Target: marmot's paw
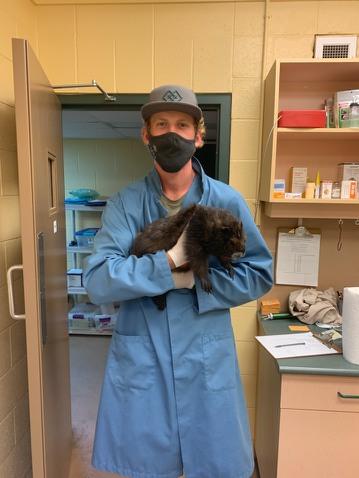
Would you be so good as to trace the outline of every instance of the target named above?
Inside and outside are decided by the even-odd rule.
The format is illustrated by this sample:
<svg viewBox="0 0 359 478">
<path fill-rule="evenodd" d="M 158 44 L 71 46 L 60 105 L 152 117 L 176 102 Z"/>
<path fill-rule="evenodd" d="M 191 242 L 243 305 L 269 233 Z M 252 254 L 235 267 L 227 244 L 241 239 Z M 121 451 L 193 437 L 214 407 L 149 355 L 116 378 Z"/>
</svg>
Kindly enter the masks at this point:
<svg viewBox="0 0 359 478">
<path fill-rule="evenodd" d="M 212 293 L 212 286 L 211 282 L 207 279 L 201 279 L 201 285 L 204 291 L 206 291 L 208 293 Z"/>
</svg>

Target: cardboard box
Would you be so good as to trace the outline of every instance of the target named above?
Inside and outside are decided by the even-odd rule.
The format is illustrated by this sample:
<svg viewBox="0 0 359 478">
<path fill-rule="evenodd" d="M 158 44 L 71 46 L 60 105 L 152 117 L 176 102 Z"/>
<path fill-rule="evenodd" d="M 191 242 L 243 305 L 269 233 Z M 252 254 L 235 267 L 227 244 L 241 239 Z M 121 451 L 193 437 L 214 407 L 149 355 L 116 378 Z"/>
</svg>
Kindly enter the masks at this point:
<svg viewBox="0 0 359 478">
<path fill-rule="evenodd" d="M 262 315 L 266 315 L 270 313 L 276 313 L 280 312 L 280 301 L 277 299 L 266 299 L 261 301 L 260 306 L 260 311 Z"/>
<path fill-rule="evenodd" d="M 333 183 L 330 181 L 322 181 L 320 185 L 320 198 L 323 199 L 331 199 L 332 191 L 332 187 Z"/>
<path fill-rule="evenodd" d="M 303 194 L 305 190 L 307 179 L 307 168 L 305 167 L 292 167 L 291 170 L 291 192 L 294 193 L 298 193 Z"/>
<path fill-rule="evenodd" d="M 359 196 L 359 163 L 341 163 L 339 164 L 338 165 L 338 177 L 339 181 L 346 180 L 356 180 L 357 182 L 357 188 L 358 198 Z"/>
<path fill-rule="evenodd" d="M 77 303 L 68 313 L 68 323 L 70 328 L 75 329 L 86 329 L 95 327 L 95 316 L 99 311 L 99 307 L 93 304 L 89 303 Z"/>
<path fill-rule="evenodd" d="M 284 198 L 285 190 L 285 179 L 275 179 L 274 181 L 274 185 L 273 198 L 277 198 L 276 199 L 280 198 Z"/>
<path fill-rule="evenodd" d="M 284 110 L 279 112 L 278 125 L 280 127 L 305 128 L 326 128 L 326 110 Z"/>
<path fill-rule="evenodd" d="M 355 180 L 344 180 L 342 181 L 341 182 L 341 199 L 356 199 L 357 197 L 357 181 Z"/>
</svg>

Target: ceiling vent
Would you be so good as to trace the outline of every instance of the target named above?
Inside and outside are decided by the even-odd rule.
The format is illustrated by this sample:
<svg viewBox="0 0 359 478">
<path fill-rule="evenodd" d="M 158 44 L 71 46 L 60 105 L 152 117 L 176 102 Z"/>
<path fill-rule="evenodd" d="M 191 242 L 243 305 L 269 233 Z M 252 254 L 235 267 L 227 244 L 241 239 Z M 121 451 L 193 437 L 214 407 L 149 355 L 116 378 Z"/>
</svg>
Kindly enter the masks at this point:
<svg viewBox="0 0 359 478">
<path fill-rule="evenodd" d="M 343 35 L 345 36 L 334 35 L 328 36 L 320 35 L 316 35 L 315 44 L 315 51 L 314 58 L 351 58 L 356 57 L 357 37 L 355 36 Z"/>
</svg>

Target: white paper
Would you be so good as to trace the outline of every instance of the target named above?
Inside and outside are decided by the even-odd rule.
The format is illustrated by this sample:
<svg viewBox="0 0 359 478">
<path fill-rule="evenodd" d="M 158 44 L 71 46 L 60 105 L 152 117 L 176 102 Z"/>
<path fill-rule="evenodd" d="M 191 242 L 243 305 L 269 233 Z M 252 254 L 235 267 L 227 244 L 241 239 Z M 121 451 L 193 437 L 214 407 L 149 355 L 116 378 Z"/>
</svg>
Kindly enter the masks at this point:
<svg viewBox="0 0 359 478">
<path fill-rule="evenodd" d="M 277 335 L 257 336 L 256 338 L 264 348 L 266 348 L 271 355 L 276 358 L 283 358 L 318 355 L 333 354 L 339 353 L 335 349 L 327 347 L 327 346 L 313 336 L 311 332 L 305 333 L 296 333 Z"/>
<path fill-rule="evenodd" d="M 310 236 L 302 236 L 291 233 L 284 233 L 280 232 L 278 236 L 278 244 L 276 258 L 276 284 L 300 285 L 307 286 L 318 286 L 320 242 L 320 234 L 313 234 Z"/>
</svg>

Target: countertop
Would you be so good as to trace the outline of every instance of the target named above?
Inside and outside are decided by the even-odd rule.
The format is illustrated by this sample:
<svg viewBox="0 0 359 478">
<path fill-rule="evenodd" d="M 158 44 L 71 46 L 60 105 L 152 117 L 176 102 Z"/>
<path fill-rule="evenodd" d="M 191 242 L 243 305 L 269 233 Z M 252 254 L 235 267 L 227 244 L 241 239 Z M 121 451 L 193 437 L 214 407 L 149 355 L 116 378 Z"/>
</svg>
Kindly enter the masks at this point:
<svg viewBox="0 0 359 478">
<path fill-rule="evenodd" d="M 280 373 L 326 375 L 355 376 L 359 376 L 359 365 L 352 364 L 344 359 L 342 354 L 334 354 L 330 355 L 275 359 Z M 259 318 L 261 335 L 269 335 L 286 334 L 291 333 L 288 325 L 306 325 L 296 319 L 283 319 L 263 320 Z M 311 331 L 316 332 L 324 330 L 314 325 L 308 325 Z M 297 332 L 291 332 L 294 334 Z"/>
</svg>

